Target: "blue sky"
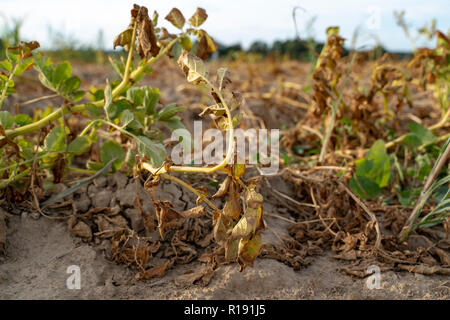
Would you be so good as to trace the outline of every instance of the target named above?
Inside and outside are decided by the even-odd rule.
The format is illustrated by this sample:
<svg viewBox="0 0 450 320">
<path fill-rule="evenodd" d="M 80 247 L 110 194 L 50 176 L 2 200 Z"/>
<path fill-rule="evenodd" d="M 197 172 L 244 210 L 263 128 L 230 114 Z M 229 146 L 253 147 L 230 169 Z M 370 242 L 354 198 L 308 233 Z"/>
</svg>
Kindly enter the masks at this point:
<svg viewBox="0 0 450 320">
<path fill-rule="evenodd" d="M 382 44 L 390 50 L 411 50 L 411 45 L 395 22 L 393 10 L 406 10 L 405 17 L 413 32 L 436 17 L 438 29 L 448 33 L 450 29 L 450 13 L 448 0 L 413 1 L 401 0 L 381 0 L 375 1 L 353 0 L 224 0 L 154 0 L 148 1 L 130 0 L 79 0 L 75 1 L 25 0 L 0 0 L 0 27 L 4 24 L 5 17 L 24 18 L 22 36 L 28 40 L 38 40 L 44 47 L 51 44 L 49 37 L 49 26 L 85 44 L 95 44 L 99 29 L 103 30 L 106 49 L 112 48 L 113 37 L 129 24 L 129 11 L 133 3 L 147 6 L 150 12 L 157 10 L 160 15 L 160 24 L 168 27 L 169 31 L 176 31 L 163 17 L 174 7 L 178 7 L 188 19 L 198 6 L 206 9 L 209 17 L 203 26 L 214 38 L 225 44 L 240 43 L 246 47 L 254 40 L 263 40 L 269 42 L 279 39 L 283 40 L 294 37 L 295 33 L 292 17 L 293 7 L 300 6 L 307 12 L 298 11 L 298 28 L 304 30 L 306 21 L 315 16 L 314 32 L 316 39 L 323 40 L 326 27 L 332 25 L 340 25 L 343 36 L 350 42 L 354 29 L 361 26 L 357 46 L 372 46 L 375 42 L 375 38 L 381 39 Z M 418 41 L 419 46 L 428 45 L 423 41 Z"/>
</svg>

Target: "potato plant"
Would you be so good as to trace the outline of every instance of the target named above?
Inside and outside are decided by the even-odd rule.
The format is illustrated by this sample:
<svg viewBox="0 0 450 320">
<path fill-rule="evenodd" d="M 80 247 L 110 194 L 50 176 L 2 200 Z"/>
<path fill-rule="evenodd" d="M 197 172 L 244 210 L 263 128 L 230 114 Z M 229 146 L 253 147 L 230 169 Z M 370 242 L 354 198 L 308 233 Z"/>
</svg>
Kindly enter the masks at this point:
<svg viewBox="0 0 450 320">
<path fill-rule="evenodd" d="M 137 174 L 147 172 L 149 176 L 145 186 L 156 186 L 162 178 L 178 183 L 198 195 L 198 205 L 205 203 L 211 208 L 216 242 L 224 246 L 227 261 L 238 261 L 242 269 L 247 265 L 251 265 L 258 254 L 261 244 L 260 230 L 264 228 L 262 216 L 262 196 L 257 191 L 257 182 L 246 185 L 242 179 L 246 167 L 242 164 L 232 164 L 235 155 L 234 144 L 230 143 L 225 157 L 218 165 L 202 167 L 173 165 L 169 160 L 163 143 L 164 135 L 155 124 L 166 126 L 170 131 L 184 127 L 179 114 L 185 108 L 171 103 L 158 110 L 157 105 L 161 96 L 160 89 L 137 85 L 141 79 L 152 72 L 152 66 L 162 57 L 167 56 L 177 61 L 189 83 L 208 88 L 215 105 L 205 109 L 202 115 L 213 115 L 215 125 L 226 133 L 233 142 L 233 119 L 231 107 L 235 108 L 240 104 L 226 88 L 228 81 L 226 68 L 219 69 L 216 76 L 210 77 L 203 61 L 216 50 L 216 43 L 201 26 L 207 18 L 205 10 L 199 8 L 188 21 L 178 9 L 173 8 L 165 18 L 179 30 L 178 34 L 170 34 L 166 28 L 159 26 L 159 17 L 155 10 L 151 18 L 146 7 L 134 5 L 131 11 L 130 25 L 114 39 L 114 47 L 123 47 L 128 54 L 126 59 L 110 60 L 120 79 L 106 82 L 104 89 L 97 89 L 88 95 L 81 89 L 81 80 L 72 73 L 72 67 L 68 61 L 55 65 L 48 57 L 36 50 L 39 46 L 38 42 L 21 43 L 16 47 L 6 48 L 6 59 L 0 62 L 1 73 L 0 78 L 0 109 L 10 93 L 15 93 L 14 78 L 32 68 L 38 72 L 40 83 L 65 100 L 59 108 L 36 111 L 33 117 L 20 113 L 14 115 L 8 111 L 0 111 L 0 190 L 10 193 L 20 198 L 31 192 L 36 200 L 36 189 L 45 189 L 64 180 L 69 170 L 91 174 L 90 178 L 81 180 L 64 193 L 55 195 L 41 204 L 45 206 L 57 199 L 65 196 L 87 182 L 101 175 L 123 170 Z M 214 198 L 226 197 L 225 208 L 219 209 L 213 204 L 203 190 L 194 188 L 173 174 L 178 172 L 211 174 L 215 172 L 221 172 L 227 175 Z M 84 159 L 99 141 L 97 133 L 105 128 L 111 137 L 99 147 L 99 160 L 86 162 L 86 169 L 81 169 L 72 165 L 77 157 Z M 161 205 L 156 209 L 160 232 L 163 237 L 165 225 L 181 216 Z M 80 131 L 70 130 L 72 120 L 82 124 Z M 40 202 L 34 201 L 35 210 L 39 210 Z M 244 196 L 243 204 L 239 196 L 242 192 Z M 192 42 L 192 37 L 197 39 L 195 47 Z M 187 149 L 192 147 L 188 144 L 184 144 Z"/>
</svg>

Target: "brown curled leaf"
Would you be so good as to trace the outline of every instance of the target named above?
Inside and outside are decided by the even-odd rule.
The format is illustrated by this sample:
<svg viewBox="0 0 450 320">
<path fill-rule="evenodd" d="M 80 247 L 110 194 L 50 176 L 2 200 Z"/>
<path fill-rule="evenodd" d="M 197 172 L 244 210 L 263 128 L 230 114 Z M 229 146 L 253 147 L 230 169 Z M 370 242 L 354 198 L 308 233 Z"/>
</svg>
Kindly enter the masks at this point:
<svg viewBox="0 0 450 320">
<path fill-rule="evenodd" d="M 222 198 L 227 194 L 232 178 L 229 176 L 227 176 L 224 181 L 220 184 L 219 190 L 212 196 L 213 199 Z"/>
<path fill-rule="evenodd" d="M 158 46 L 156 36 L 154 30 L 153 23 L 150 19 L 148 13 L 148 8 L 141 6 L 136 18 L 139 25 L 139 31 L 138 38 L 137 51 L 141 58 L 145 58 L 146 59 L 150 56 L 155 56 L 160 52 L 160 47 Z"/>
<path fill-rule="evenodd" d="M 128 51 L 129 45 L 131 42 L 133 28 L 129 26 L 129 27 L 116 36 L 113 42 L 113 48 L 114 50 L 117 46 L 121 46 L 124 47 L 126 51 Z"/>
<path fill-rule="evenodd" d="M 208 16 L 206 12 L 203 8 L 198 7 L 193 15 L 189 20 L 189 23 L 194 27 L 198 27 L 202 25 L 206 20 Z"/>
<path fill-rule="evenodd" d="M 185 19 L 183 15 L 178 8 L 173 8 L 165 18 L 167 20 L 173 24 L 173 25 L 179 29 L 182 29 L 185 23 Z"/>
</svg>

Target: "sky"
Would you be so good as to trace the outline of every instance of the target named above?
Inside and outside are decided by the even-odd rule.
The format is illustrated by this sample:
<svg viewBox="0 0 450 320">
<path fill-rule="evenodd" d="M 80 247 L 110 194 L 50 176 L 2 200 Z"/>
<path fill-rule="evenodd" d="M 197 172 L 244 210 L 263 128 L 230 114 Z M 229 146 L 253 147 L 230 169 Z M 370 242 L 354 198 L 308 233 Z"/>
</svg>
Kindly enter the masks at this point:
<svg viewBox="0 0 450 320">
<path fill-rule="evenodd" d="M 275 40 L 285 40 L 295 38 L 295 29 L 292 14 L 293 8 L 298 7 L 303 8 L 297 10 L 297 25 L 302 37 L 307 23 L 313 17 L 317 17 L 313 26 L 313 33 L 316 39 L 323 41 L 325 37 L 325 31 L 328 26 L 340 26 L 342 34 L 350 44 L 355 28 L 359 30 L 356 46 L 360 48 L 367 48 L 375 45 L 379 38 L 384 47 L 390 50 L 403 51 L 411 51 L 411 43 L 396 24 L 392 12 L 405 10 L 405 18 L 415 37 L 417 29 L 430 22 L 433 17 L 437 20 L 437 28 L 447 33 L 450 29 L 450 7 L 447 0 L 414 1 L 410 0 L 380 0 L 376 1 L 356 0 L 197 0 L 144 0 L 80 0 L 72 1 L 50 0 L 0 0 L 0 31 L 5 22 L 11 24 L 11 18 L 23 18 L 22 37 L 26 40 L 37 40 L 44 48 L 52 45 L 50 30 L 64 34 L 67 39 L 76 39 L 79 44 L 98 45 L 99 30 L 103 30 L 104 49 L 112 49 L 113 38 L 129 25 L 130 17 L 130 9 L 134 3 L 146 6 L 151 14 L 155 9 L 160 15 L 159 25 L 164 26 L 170 31 L 176 31 L 175 27 L 162 18 L 174 7 L 179 8 L 188 20 L 197 7 L 205 8 L 209 17 L 202 27 L 220 43 L 229 44 L 241 43 L 246 48 L 255 40 L 262 40 L 270 43 Z M 417 42 L 418 46 L 435 45 L 422 40 Z"/>
</svg>

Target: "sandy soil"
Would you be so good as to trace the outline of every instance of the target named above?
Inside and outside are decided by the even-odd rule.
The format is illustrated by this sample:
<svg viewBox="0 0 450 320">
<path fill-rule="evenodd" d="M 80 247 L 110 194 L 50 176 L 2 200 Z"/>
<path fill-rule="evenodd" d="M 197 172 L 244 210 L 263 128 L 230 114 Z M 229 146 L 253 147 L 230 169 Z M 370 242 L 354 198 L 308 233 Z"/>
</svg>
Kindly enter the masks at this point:
<svg viewBox="0 0 450 320">
<path fill-rule="evenodd" d="M 84 243 L 78 238 L 70 234 L 65 223 L 41 218 L 36 220 L 24 213 L 21 217 L 15 215 L 9 220 L 8 229 L 7 256 L 0 258 L 0 299 L 449 299 L 450 289 L 450 280 L 448 276 L 426 276 L 404 272 L 397 273 L 390 271 L 381 273 L 381 289 L 367 289 L 366 279 L 354 278 L 338 271 L 344 266 L 343 262 L 333 259 L 330 254 L 316 257 L 311 265 L 297 271 L 273 259 L 257 259 L 253 268 L 249 268 L 240 273 L 236 264 L 220 266 L 208 286 L 192 285 L 187 287 L 177 283 L 176 278 L 188 270 L 198 268 L 200 264 L 195 262 L 187 265 L 175 265 L 164 278 L 158 279 L 134 281 L 135 272 L 126 267 L 107 260 L 102 247 Z M 66 273 L 69 265 L 79 265 L 81 272 L 81 290 L 67 290 L 66 280 L 70 275 Z M 267 224 L 280 230 L 284 222 L 268 217 Z M 270 232 L 265 231 L 265 241 L 271 241 Z"/>
</svg>

